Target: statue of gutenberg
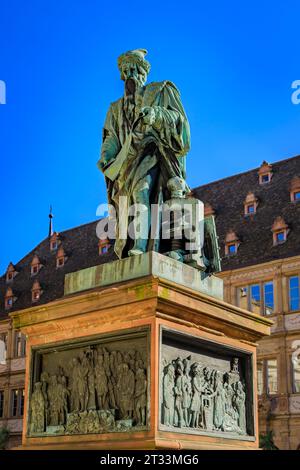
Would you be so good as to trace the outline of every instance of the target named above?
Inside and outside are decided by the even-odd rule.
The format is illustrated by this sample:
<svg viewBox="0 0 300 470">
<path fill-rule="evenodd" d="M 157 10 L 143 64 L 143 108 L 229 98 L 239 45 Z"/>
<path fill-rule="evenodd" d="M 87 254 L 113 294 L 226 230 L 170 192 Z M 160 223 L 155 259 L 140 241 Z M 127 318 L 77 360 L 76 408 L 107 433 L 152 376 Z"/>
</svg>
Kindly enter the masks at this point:
<svg viewBox="0 0 300 470">
<path fill-rule="evenodd" d="M 160 204 L 164 201 L 170 199 L 170 181 L 180 186 L 181 193 L 185 194 L 189 189 L 185 182 L 185 157 L 190 147 L 190 130 L 188 121 L 180 99 L 180 95 L 175 85 L 169 81 L 155 82 L 145 85 L 150 68 L 150 64 L 145 58 L 147 51 L 143 49 L 137 49 L 122 54 L 118 60 L 118 65 L 125 88 L 124 96 L 110 105 L 103 130 L 103 138 L 101 154 L 98 166 L 105 175 L 109 204 L 113 205 L 116 211 L 117 220 L 115 250 L 119 258 L 139 254 L 151 250 L 159 251 L 158 247 L 148 234 L 147 238 L 121 239 L 118 235 L 118 219 L 128 225 L 128 208 L 135 203 L 140 204 L 150 208 L 153 203 Z M 119 206 L 119 196 L 127 196 L 127 208 Z M 148 210 L 148 223 L 150 228 L 150 210 Z"/>
</svg>

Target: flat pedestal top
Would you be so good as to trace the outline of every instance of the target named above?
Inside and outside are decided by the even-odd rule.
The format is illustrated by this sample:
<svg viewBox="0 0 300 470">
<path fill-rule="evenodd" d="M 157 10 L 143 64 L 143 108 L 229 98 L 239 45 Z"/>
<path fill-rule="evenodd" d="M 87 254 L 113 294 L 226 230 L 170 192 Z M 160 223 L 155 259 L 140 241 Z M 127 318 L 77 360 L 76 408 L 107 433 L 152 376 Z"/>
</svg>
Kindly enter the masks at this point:
<svg viewBox="0 0 300 470">
<path fill-rule="evenodd" d="M 223 300 L 223 281 L 215 276 L 208 276 L 196 269 L 159 253 L 152 251 L 143 254 L 107 263 L 67 274 L 65 280 L 64 294 L 66 295 L 98 287 L 106 286 L 150 275 L 177 283 L 213 297 Z"/>
</svg>

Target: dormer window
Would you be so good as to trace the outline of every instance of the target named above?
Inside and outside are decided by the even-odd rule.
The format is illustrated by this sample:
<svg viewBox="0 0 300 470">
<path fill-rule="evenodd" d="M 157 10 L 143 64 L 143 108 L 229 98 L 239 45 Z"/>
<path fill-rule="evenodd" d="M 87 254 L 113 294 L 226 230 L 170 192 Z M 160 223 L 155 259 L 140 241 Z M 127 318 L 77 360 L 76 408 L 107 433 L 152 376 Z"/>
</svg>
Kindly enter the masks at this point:
<svg viewBox="0 0 300 470">
<path fill-rule="evenodd" d="M 240 241 L 238 237 L 234 231 L 229 231 L 226 236 L 225 241 L 225 255 L 230 256 L 234 255 L 237 253 L 239 245 L 240 245 Z"/>
<path fill-rule="evenodd" d="M 5 295 L 5 309 L 10 309 L 13 305 L 13 304 L 16 299 L 14 296 L 13 292 L 11 288 L 8 288 Z"/>
<path fill-rule="evenodd" d="M 295 176 L 292 180 L 291 182 L 290 189 L 290 197 L 292 202 L 296 202 L 300 201 L 300 178 L 299 176 Z"/>
<path fill-rule="evenodd" d="M 56 267 L 58 268 L 63 267 L 67 259 L 65 252 L 62 246 L 58 249 L 56 257 Z"/>
<path fill-rule="evenodd" d="M 40 284 L 38 280 L 37 280 L 35 281 L 34 282 L 31 290 L 32 294 L 32 302 L 36 302 L 39 301 L 42 294 L 42 290 Z"/>
<path fill-rule="evenodd" d="M 98 245 L 99 251 L 99 255 L 103 255 L 103 254 L 107 253 L 110 247 L 110 244 L 108 239 L 101 240 L 100 238 Z"/>
<path fill-rule="evenodd" d="M 59 234 L 56 232 L 55 232 L 51 235 L 50 240 L 50 250 L 53 251 L 57 250 L 57 249 L 59 245 Z"/>
<path fill-rule="evenodd" d="M 284 243 L 287 239 L 287 238 L 289 231 L 288 225 L 285 222 L 283 218 L 279 216 L 275 220 L 272 227 L 273 237 L 273 246 L 275 246 Z"/>
<path fill-rule="evenodd" d="M 6 282 L 11 282 L 17 274 L 17 270 L 16 272 L 14 265 L 11 263 L 10 263 L 7 269 L 6 274 Z"/>
<path fill-rule="evenodd" d="M 261 184 L 261 185 L 269 183 L 271 181 L 273 173 L 272 172 L 272 165 L 271 165 L 265 161 L 264 161 L 259 169 L 258 173 L 259 177 L 259 184 Z"/>
<path fill-rule="evenodd" d="M 36 255 L 34 255 L 34 256 L 31 263 L 31 275 L 33 276 L 37 274 L 40 270 L 42 266 L 41 262 L 40 261 L 38 256 Z"/>
<path fill-rule="evenodd" d="M 246 216 L 255 214 L 257 209 L 258 204 L 258 200 L 253 193 L 249 192 L 246 197 L 245 201 L 244 202 L 244 215 Z"/>
</svg>

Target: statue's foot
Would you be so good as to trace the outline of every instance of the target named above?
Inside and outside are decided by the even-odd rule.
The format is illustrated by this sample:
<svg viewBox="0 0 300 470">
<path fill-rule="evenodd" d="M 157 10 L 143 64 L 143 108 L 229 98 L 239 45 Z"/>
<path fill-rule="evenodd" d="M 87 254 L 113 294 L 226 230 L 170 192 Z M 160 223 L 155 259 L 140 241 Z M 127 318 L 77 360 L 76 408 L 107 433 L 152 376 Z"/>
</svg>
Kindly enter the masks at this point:
<svg viewBox="0 0 300 470">
<path fill-rule="evenodd" d="M 134 249 L 129 250 L 128 255 L 130 256 L 134 256 L 143 254 L 144 252 L 143 250 L 136 248 L 132 248 Z"/>
</svg>

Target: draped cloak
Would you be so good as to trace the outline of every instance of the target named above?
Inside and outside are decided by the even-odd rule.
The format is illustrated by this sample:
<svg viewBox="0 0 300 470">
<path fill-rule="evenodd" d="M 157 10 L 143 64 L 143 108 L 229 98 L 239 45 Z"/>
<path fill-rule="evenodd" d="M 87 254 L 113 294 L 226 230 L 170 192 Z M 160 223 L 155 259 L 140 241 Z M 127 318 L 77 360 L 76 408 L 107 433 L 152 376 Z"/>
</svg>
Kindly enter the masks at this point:
<svg viewBox="0 0 300 470">
<path fill-rule="evenodd" d="M 133 117 L 131 122 L 126 115 L 126 98 L 123 97 L 110 105 L 103 130 L 103 139 L 100 159 L 97 166 L 104 172 L 107 187 L 108 201 L 115 208 L 117 220 L 116 231 L 115 251 L 119 258 L 127 256 L 128 247 L 127 240 L 119 238 L 118 219 L 128 225 L 128 207 L 134 203 L 134 194 L 144 189 L 149 190 L 150 204 L 161 203 L 170 196 L 167 191 L 167 181 L 174 176 L 179 176 L 185 180 L 185 157 L 190 147 L 190 130 L 188 121 L 180 99 L 179 91 L 173 83 L 169 81 L 151 83 L 137 90 L 134 101 Z M 153 125 L 144 124 L 140 114 L 143 107 L 151 107 L 155 108 L 156 120 Z M 122 209 L 119 205 L 119 196 L 127 196 L 127 207 Z M 119 161 L 123 163 L 111 177 L 111 168 Z M 155 249 L 152 242 L 152 247 L 148 245 L 148 249 Z"/>
</svg>

